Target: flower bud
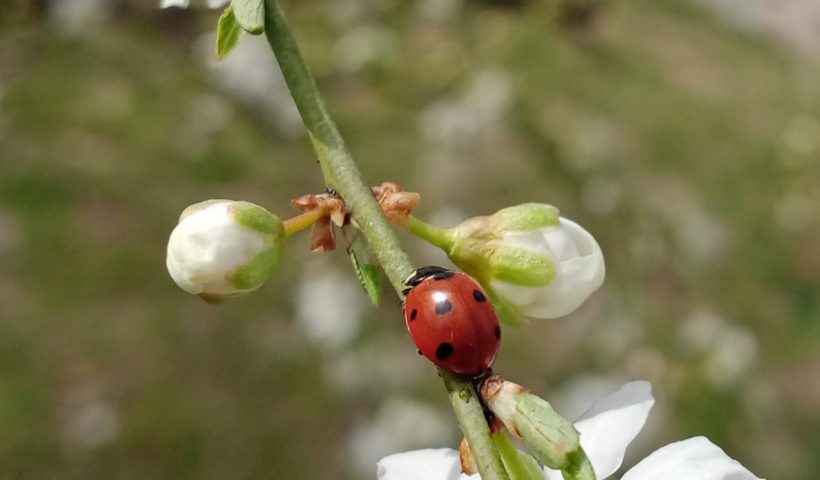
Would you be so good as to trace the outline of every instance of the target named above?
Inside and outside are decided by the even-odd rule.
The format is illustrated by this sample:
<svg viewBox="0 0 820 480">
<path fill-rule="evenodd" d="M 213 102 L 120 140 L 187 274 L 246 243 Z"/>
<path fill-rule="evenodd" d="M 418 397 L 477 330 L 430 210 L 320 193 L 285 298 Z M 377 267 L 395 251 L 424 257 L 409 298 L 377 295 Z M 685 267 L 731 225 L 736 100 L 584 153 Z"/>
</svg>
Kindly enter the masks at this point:
<svg viewBox="0 0 820 480">
<path fill-rule="evenodd" d="M 270 277 L 278 264 L 284 244 L 284 229 L 280 219 L 260 206 L 245 201 L 217 200 L 208 200 L 190 206 L 183 211 L 177 225 L 169 238 L 166 262 L 167 268 L 172 278 L 183 290 L 200 296 L 207 301 L 219 301 L 244 294 L 256 289 Z"/>
<path fill-rule="evenodd" d="M 510 432 L 522 439 L 537 460 L 547 467 L 574 472 L 579 469 L 575 466 L 586 459 L 580 444 L 579 435 L 571 423 L 559 415 L 548 402 L 534 395 L 522 386 L 497 376 L 490 376 L 481 385 L 481 395 L 488 408 L 506 427 Z M 575 478 L 587 478 L 583 474 Z"/>
<path fill-rule="evenodd" d="M 592 235 L 574 222 L 559 216 L 556 208 L 546 204 L 528 203 L 502 209 L 493 215 L 476 217 L 467 220 L 449 231 L 451 241 L 448 252 L 452 261 L 466 272 L 481 280 L 494 294 L 498 309 L 510 308 L 515 314 L 536 318 L 556 318 L 572 312 L 603 283 L 605 268 L 602 252 Z"/>
</svg>

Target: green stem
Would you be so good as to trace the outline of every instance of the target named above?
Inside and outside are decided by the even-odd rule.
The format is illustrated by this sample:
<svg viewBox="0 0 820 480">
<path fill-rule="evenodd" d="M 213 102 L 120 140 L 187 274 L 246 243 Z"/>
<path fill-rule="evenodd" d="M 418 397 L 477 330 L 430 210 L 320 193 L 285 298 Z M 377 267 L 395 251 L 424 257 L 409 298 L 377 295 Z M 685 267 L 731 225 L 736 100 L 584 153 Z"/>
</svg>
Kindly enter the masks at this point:
<svg viewBox="0 0 820 480">
<path fill-rule="evenodd" d="M 269 43 L 276 56 L 286 82 L 307 129 L 318 158 L 327 186 L 337 191 L 344 200 L 348 209 L 373 250 L 391 284 L 398 293 L 404 288 L 403 281 L 412 272 L 413 267 L 384 216 L 370 189 L 366 185 L 339 132 L 325 107 L 313 78 L 305 64 L 282 11 L 276 0 L 265 0 L 265 32 Z M 440 371 L 460 425 L 466 435 L 483 480 L 509 480 L 494 445 L 476 391 L 470 380 L 447 372 Z"/>
<path fill-rule="evenodd" d="M 509 480 L 498 450 L 494 444 L 484 414 L 483 408 L 472 382 L 460 376 L 439 368 L 439 374 L 443 380 L 460 426 L 469 445 L 474 459 L 483 480 Z"/>
<path fill-rule="evenodd" d="M 357 167 L 347 149 L 343 139 L 325 107 L 313 78 L 303 60 L 299 49 L 277 0 L 265 0 L 265 33 L 276 56 L 292 96 L 306 126 L 312 143 L 318 155 L 319 161 L 327 186 L 337 191 L 344 200 L 347 208 L 368 240 L 392 285 L 399 291 L 403 288 L 401 283 L 412 272 L 413 268 L 383 214 L 370 189 L 364 183 Z"/>
<path fill-rule="evenodd" d="M 407 225 L 410 232 L 414 235 L 427 241 L 449 253 L 453 243 L 453 240 L 449 230 L 440 228 L 425 222 L 411 215 Z"/>
</svg>

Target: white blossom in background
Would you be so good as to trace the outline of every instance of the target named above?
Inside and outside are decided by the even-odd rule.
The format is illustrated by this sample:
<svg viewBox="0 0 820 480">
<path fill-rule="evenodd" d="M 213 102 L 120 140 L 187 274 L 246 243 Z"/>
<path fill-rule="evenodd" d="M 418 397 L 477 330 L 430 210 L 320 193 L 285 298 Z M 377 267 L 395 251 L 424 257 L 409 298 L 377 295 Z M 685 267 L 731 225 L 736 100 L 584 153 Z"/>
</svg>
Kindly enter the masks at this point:
<svg viewBox="0 0 820 480">
<path fill-rule="evenodd" d="M 49 18 L 54 24 L 57 27 L 68 32 L 78 34 L 84 33 L 86 29 L 91 28 L 104 22 L 111 16 L 113 4 L 110 0 L 54 0 L 49 2 L 47 11 Z"/>
<path fill-rule="evenodd" d="M 460 7 L 461 0 L 421 0 L 417 2 L 417 11 L 420 17 L 437 22 L 444 22 L 450 20 L 457 12 Z"/>
<path fill-rule="evenodd" d="M 189 206 L 181 214 L 179 222 L 170 235 L 167 250 L 166 266 L 170 275 L 181 289 L 209 300 L 216 301 L 247 293 L 256 289 L 272 274 L 280 258 L 284 242 L 284 229 L 280 219 L 263 208 L 248 202 L 225 200 L 209 200 Z"/>
<path fill-rule="evenodd" d="M 309 338 L 327 349 L 338 350 L 348 346 L 360 332 L 363 317 L 368 306 L 367 298 L 356 280 L 353 276 L 343 274 L 328 264 L 324 258 L 311 261 L 299 282 L 296 295 L 296 317 L 297 323 Z"/>
<path fill-rule="evenodd" d="M 172 7 L 181 8 L 188 8 L 191 4 L 191 0 L 160 0 L 159 4 L 160 8 L 168 8 Z M 213 9 L 224 7 L 230 3 L 230 0 L 203 0 L 198 2 L 194 2 L 195 5 L 202 5 L 208 8 Z"/>
<path fill-rule="evenodd" d="M 749 329 L 735 323 L 730 322 L 716 313 L 708 310 L 701 310 L 692 314 L 681 323 L 678 334 L 680 344 L 689 352 L 699 358 L 704 377 L 715 386 L 722 388 L 729 388 L 735 385 L 750 372 L 758 357 L 758 340 Z"/>
<path fill-rule="evenodd" d="M 267 121 L 281 133 L 290 136 L 300 135 L 304 132 L 301 118 L 290 94 L 277 62 L 264 36 L 246 35 L 226 59 L 218 60 L 214 52 L 215 35 L 210 33 L 202 36 L 196 46 L 197 56 L 202 64 L 208 68 L 219 89 L 234 99 L 249 107 L 261 111 Z"/>
<path fill-rule="evenodd" d="M 625 450 L 645 423 L 649 410 L 654 402 L 647 382 L 630 382 L 617 391 L 595 403 L 574 425 L 580 434 L 581 443 L 595 469 L 598 480 L 606 480 L 620 468 Z M 694 437 L 662 447 L 644 459 L 627 472 L 620 480 L 761 480 L 705 437 Z M 479 480 L 480 474 L 468 475 L 461 473 L 459 452 L 449 449 L 428 449 L 395 454 L 382 458 L 377 465 L 377 480 Z M 544 479 L 549 480 L 562 480 L 560 472 L 544 468 Z"/>
<path fill-rule="evenodd" d="M 338 40 L 333 49 L 333 56 L 338 70 L 347 73 L 358 72 L 369 65 L 379 63 L 393 52 L 395 48 L 395 41 L 394 34 L 388 29 L 374 25 L 351 26 Z"/>
<path fill-rule="evenodd" d="M 373 465 L 382 457 L 394 451 L 410 448 L 417 448 L 424 445 L 447 443 L 455 440 L 455 431 L 451 429 L 452 424 L 442 412 L 409 397 L 392 397 L 385 401 L 378 409 L 375 415 L 354 427 L 347 439 L 347 445 L 354 472 L 361 478 L 366 478 L 372 474 Z"/>
</svg>

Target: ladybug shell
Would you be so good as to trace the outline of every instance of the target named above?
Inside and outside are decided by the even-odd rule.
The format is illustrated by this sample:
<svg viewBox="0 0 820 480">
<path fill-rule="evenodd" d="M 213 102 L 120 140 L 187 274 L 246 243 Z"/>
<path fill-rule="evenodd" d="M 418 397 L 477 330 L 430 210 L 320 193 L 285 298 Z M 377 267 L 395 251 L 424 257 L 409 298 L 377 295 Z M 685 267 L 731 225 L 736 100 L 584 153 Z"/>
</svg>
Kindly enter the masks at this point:
<svg viewBox="0 0 820 480">
<path fill-rule="evenodd" d="M 498 318 L 492 305 L 478 283 L 464 273 L 452 273 L 445 278 L 427 277 L 411 289 L 406 296 L 404 311 L 407 328 L 420 352 L 438 366 L 457 374 L 475 376 L 486 372 L 494 361 L 500 346 L 500 328 Z"/>
</svg>

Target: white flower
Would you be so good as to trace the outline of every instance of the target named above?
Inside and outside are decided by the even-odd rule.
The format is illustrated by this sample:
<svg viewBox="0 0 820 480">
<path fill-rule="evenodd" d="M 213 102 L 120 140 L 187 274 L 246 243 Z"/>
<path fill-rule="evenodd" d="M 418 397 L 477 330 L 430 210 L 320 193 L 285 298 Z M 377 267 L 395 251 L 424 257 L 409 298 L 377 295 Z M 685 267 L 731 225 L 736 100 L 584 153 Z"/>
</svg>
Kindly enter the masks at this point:
<svg viewBox="0 0 820 480">
<path fill-rule="evenodd" d="M 605 480 L 620 468 L 626 448 L 643 426 L 654 400 L 647 382 L 630 382 L 612 394 L 598 401 L 574 424 L 581 436 L 581 444 L 593 465 L 598 480 Z M 644 459 L 626 473 L 620 480 L 761 480 L 704 437 L 694 437 L 662 447 Z M 460 458 L 457 451 L 449 449 L 428 449 L 390 455 L 380 460 L 377 467 L 377 480 L 481 480 L 477 473 L 471 476 L 461 473 Z M 562 478 L 559 471 L 544 469 L 544 479 L 549 480 L 558 480 Z"/>
<path fill-rule="evenodd" d="M 547 256 L 552 261 L 556 271 L 553 280 L 542 286 L 527 286 L 504 280 L 490 280 L 492 288 L 516 307 L 519 313 L 531 318 L 554 318 L 566 315 L 578 308 L 603 282 L 605 274 L 605 266 L 602 251 L 592 235 L 576 223 L 563 217 L 559 217 L 559 224 L 527 232 L 506 232 L 502 239 L 504 243 Z"/>
<path fill-rule="evenodd" d="M 559 216 L 556 208 L 546 204 L 528 203 L 502 209 L 493 215 L 474 217 L 445 232 L 445 238 L 441 245 L 454 263 L 483 283 L 488 290 L 502 319 L 514 322 L 517 317 L 552 318 L 563 316 L 578 308 L 604 281 L 605 267 L 602 251 L 593 236 L 575 222 Z"/>
<path fill-rule="evenodd" d="M 191 2 L 190 0 L 160 0 L 159 4 L 160 8 L 168 8 L 172 7 L 183 8 L 188 8 Z M 220 8 L 228 4 L 230 0 L 206 0 L 206 7 L 213 9 Z"/>
<path fill-rule="evenodd" d="M 167 252 L 166 265 L 173 280 L 185 291 L 199 295 L 208 300 L 219 300 L 247 293 L 259 287 L 272 273 L 278 263 L 283 245 L 284 231 L 282 223 L 277 217 L 258 205 L 247 202 L 224 200 L 208 200 L 188 207 L 182 213 L 178 224 L 170 235 Z"/>
</svg>

